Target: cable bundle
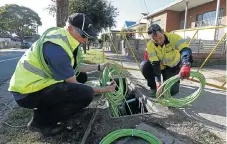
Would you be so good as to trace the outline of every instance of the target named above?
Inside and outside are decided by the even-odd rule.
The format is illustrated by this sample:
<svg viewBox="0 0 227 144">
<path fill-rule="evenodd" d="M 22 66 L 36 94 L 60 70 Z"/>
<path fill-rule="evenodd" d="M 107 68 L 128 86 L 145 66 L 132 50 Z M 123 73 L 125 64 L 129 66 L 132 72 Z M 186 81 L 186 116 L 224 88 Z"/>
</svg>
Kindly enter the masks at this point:
<svg viewBox="0 0 227 144">
<path fill-rule="evenodd" d="M 175 83 L 179 81 L 179 79 L 180 79 L 178 75 L 172 77 L 163 83 L 161 86 L 157 91 L 156 96 L 158 103 L 162 104 L 161 105 L 173 107 L 183 107 L 189 105 L 199 97 L 202 93 L 205 87 L 206 81 L 206 80 L 203 74 L 199 73 L 200 72 L 195 72 L 191 71 L 190 76 L 197 78 L 200 82 L 200 84 L 199 89 L 190 95 L 186 97 L 178 99 L 177 98 L 173 98 L 170 93 L 171 88 Z"/>
</svg>

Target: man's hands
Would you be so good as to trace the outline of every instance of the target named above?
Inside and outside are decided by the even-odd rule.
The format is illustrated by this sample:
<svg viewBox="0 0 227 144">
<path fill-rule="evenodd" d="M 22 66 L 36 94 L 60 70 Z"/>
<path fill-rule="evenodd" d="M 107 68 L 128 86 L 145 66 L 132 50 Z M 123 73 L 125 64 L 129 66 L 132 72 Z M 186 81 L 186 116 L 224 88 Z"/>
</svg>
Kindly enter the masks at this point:
<svg viewBox="0 0 227 144">
<path fill-rule="evenodd" d="M 156 89 L 158 90 L 160 88 L 161 84 L 161 82 L 156 82 Z"/>
<path fill-rule="evenodd" d="M 183 65 L 179 73 L 179 77 L 182 78 L 189 78 L 190 76 L 190 66 L 184 65 Z"/>
<path fill-rule="evenodd" d="M 116 88 L 117 85 L 115 81 L 112 81 L 110 85 L 106 87 L 106 92 L 114 92 Z"/>
<path fill-rule="evenodd" d="M 114 92 L 116 88 L 117 85 L 115 81 L 112 81 L 108 86 L 100 88 L 99 91 L 99 93 L 112 92 Z"/>
</svg>

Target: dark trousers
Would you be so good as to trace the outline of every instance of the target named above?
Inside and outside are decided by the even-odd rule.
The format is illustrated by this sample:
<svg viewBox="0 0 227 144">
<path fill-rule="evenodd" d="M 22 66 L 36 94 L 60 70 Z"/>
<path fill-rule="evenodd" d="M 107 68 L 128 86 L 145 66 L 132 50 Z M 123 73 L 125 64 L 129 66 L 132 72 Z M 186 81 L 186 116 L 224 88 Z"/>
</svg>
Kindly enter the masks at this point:
<svg viewBox="0 0 227 144">
<path fill-rule="evenodd" d="M 37 92 L 32 93 L 20 100 L 16 101 L 17 102 L 19 106 L 26 108 L 32 109 L 37 108 L 34 112 L 35 121 L 41 125 L 48 125 L 55 124 L 60 121 L 64 121 L 68 119 L 76 113 L 80 111 L 91 103 L 93 99 L 94 93 L 93 89 L 90 87 L 82 84 L 78 84 L 62 82 L 63 83 L 59 83 L 52 85 Z M 80 73 L 78 77 L 77 76 L 77 81 L 81 83 L 85 83 L 87 80 L 87 74 L 85 73 Z"/>
<path fill-rule="evenodd" d="M 147 85 L 152 89 L 156 89 L 156 86 L 155 77 L 153 73 L 153 68 L 150 62 L 148 61 L 143 61 L 141 64 L 142 73 L 143 75 L 147 81 Z M 163 70 L 161 70 L 161 75 L 162 73 L 163 79 L 164 81 L 178 74 L 180 70 L 180 68 L 179 63 L 177 66 L 170 68 L 172 67 L 167 67 Z M 173 95 L 179 92 L 179 85 L 180 81 L 176 82 L 178 83 L 175 83 L 171 89 L 171 95 Z"/>
</svg>

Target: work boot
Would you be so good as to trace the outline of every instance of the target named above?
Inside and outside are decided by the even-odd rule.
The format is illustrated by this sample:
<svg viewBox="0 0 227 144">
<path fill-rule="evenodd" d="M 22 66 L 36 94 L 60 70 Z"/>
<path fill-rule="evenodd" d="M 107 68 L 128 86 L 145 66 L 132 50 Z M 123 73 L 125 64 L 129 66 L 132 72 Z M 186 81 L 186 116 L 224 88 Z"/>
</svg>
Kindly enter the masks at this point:
<svg viewBox="0 0 227 144">
<path fill-rule="evenodd" d="M 49 136 L 53 136 L 61 133 L 67 129 L 65 125 L 63 124 L 65 123 L 59 123 L 51 125 L 44 124 L 40 119 L 40 117 L 38 117 L 38 113 L 37 108 L 35 111 L 34 109 L 34 114 L 31 120 L 28 124 L 27 126 L 28 130 L 32 131 L 33 132 L 38 132 L 48 137 Z"/>
</svg>

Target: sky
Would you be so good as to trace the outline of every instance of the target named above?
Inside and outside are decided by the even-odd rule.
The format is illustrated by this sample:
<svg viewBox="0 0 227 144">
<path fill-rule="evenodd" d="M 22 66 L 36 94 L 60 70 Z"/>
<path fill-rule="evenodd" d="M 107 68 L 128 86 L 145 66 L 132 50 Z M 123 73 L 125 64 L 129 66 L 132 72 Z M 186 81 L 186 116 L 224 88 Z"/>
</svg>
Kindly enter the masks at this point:
<svg viewBox="0 0 227 144">
<path fill-rule="evenodd" d="M 124 22 L 127 21 L 136 21 L 140 19 L 142 15 L 140 14 L 143 13 L 147 13 L 147 12 L 151 13 L 175 1 L 175 0 L 126 0 L 107 0 L 110 1 L 116 7 L 118 8 L 119 14 L 119 15 L 116 20 L 117 20 L 117 25 L 115 29 L 120 29 L 124 26 Z M 51 2 L 50 0 L 0 0 L 0 6 L 4 6 L 6 4 L 16 4 L 25 6 L 30 8 L 36 12 L 37 12 L 40 17 L 42 22 L 42 26 L 39 27 L 38 33 L 41 34 L 47 29 L 53 26 L 56 26 L 56 21 L 55 17 L 51 16 L 46 9 Z M 146 2 L 146 7 L 145 5 Z"/>
</svg>

